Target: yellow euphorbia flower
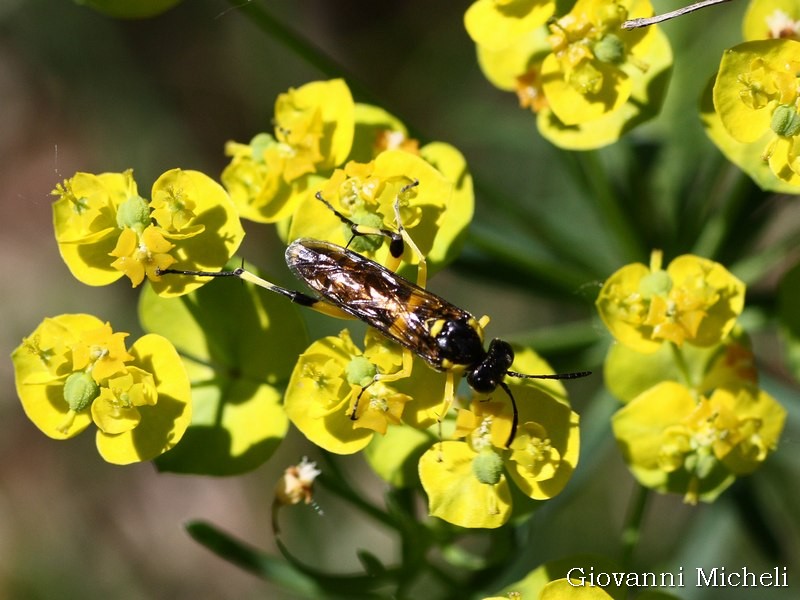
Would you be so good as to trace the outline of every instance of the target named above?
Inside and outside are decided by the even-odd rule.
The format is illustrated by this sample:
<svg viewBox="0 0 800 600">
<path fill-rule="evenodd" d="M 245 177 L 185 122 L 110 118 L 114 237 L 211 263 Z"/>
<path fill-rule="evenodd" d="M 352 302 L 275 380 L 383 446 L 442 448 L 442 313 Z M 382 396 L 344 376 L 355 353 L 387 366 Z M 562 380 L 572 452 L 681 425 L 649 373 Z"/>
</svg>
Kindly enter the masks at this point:
<svg viewBox="0 0 800 600">
<path fill-rule="evenodd" d="M 739 143 L 757 145 L 761 150 L 761 160 L 767 163 L 776 177 L 793 185 L 800 185 L 800 116 L 797 106 L 799 98 L 797 73 L 800 69 L 800 41 L 789 39 L 770 39 L 743 43 L 724 52 L 713 90 L 713 104 L 726 131 Z"/>
<path fill-rule="evenodd" d="M 649 53 L 657 34 L 655 28 L 650 27 L 625 31 L 620 28 L 622 22 L 631 18 L 651 16 L 653 11 L 649 0 L 578 0 L 568 14 L 550 24 L 552 52 L 542 62 L 542 85 L 551 109 L 562 123 L 569 126 L 592 121 L 617 110 L 626 103 L 633 90 L 633 78 L 642 78 L 649 67 Z"/>
<path fill-rule="evenodd" d="M 17 391 L 26 414 L 39 429 L 54 439 L 67 439 L 79 434 L 93 422 L 98 426 L 96 441 L 99 453 L 107 462 L 125 464 L 152 459 L 173 447 L 182 437 L 191 419 L 190 386 L 183 364 L 174 348 L 165 338 L 154 334 L 143 336 L 127 350 L 124 343 L 125 333 L 114 333 L 109 325 L 92 316 L 83 314 L 67 314 L 44 320 L 12 353 Z"/>
<path fill-rule="evenodd" d="M 362 225 L 393 230 L 397 229 L 394 207 L 395 201 L 403 188 L 414 181 L 419 183 L 401 194 L 400 216 L 404 226 L 424 256 L 429 256 L 435 246 L 439 256 L 446 253 L 437 243 L 437 236 L 449 219 L 455 219 L 463 230 L 462 214 L 472 214 L 472 202 L 459 207 L 451 205 L 453 186 L 443 174 L 420 156 L 401 150 L 388 150 L 379 154 L 375 160 L 368 163 L 349 162 L 343 169 L 337 169 L 329 180 L 319 185 L 322 196 L 344 215 Z M 351 241 L 352 233 L 331 210 L 309 194 L 297 207 L 292 219 L 288 238 L 293 239 L 305 237 L 330 241 L 343 246 Z M 383 264 L 388 260 L 388 246 L 380 236 L 357 237 L 350 245 L 351 248 Z M 414 265 L 418 260 L 411 248 L 406 248 L 403 260 Z M 447 242 L 452 243 L 454 231 L 448 230 Z"/>
<path fill-rule="evenodd" d="M 657 26 L 649 27 L 636 33 L 621 31 L 618 22 L 628 10 L 628 17 L 652 14 L 649 4 L 642 2 L 615 3 L 610 0 L 576 3 L 570 13 L 550 23 L 550 36 L 546 27 L 533 27 L 500 48 L 491 48 L 478 42 L 477 48 L 479 65 L 489 81 L 498 88 L 516 93 L 521 107 L 537 114 L 539 132 L 552 143 L 566 149 L 583 150 L 601 147 L 615 142 L 627 131 L 657 114 L 663 101 L 672 62 L 672 53 L 668 39 Z"/>
<path fill-rule="evenodd" d="M 649 268 L 641 263 L 627 265 L 609 277 L 601 290 L 596 302 L 599 313 L 606 326 L 618 341 L 640 352 L 655 353 L 664 341 L 669 341 L 679 346 L 686 342 L 699 346 L 710 346 L 719 342 L 730 332 L 743 308 L 745 285 L 718 263 L 692 255 L 683 255 L 673 260 L 665 271 L 661 268 L 662 256 L 661 251 L 653 251 Z"/>
<path fill-rule="evenodd" d="M 222 174 L 222 181 L 229 191 L 242 217 L 259 222 L 275 222 L 290 216 L 296 204 L 307 191 L 317 175 L 327 176 L 333 168 L 343 163 L 352 148 L 355 125 L 355 106 L 349 88 L 342 79 L 309 83 L 278 96 L 275 104 L 274 135 L 264 133 L 256 135 L 249 145 L 228 142 L 226 153 L 233 158 Z"/>
<path fill-rule="evenodd" d="M 685 502 L 712 501 L 738 476 L 753 472 L 776 446 L 786 418 L 786 410 L 767 393 L 748 386 L 719 387 L 708 396 L 698 395 L 679 383 L 666 381 L 644 392 L 616 413 L 612 420 L 613 430 L 628 465 L 641 484 L 662 491 L 684 494 Z"/>
<path fill-rule="evenodd" d="M 519 412 L 519 426 L 510 448 L 505 447 L 512 424 L 512 412 L 509 403 L 482 399 L 473 401 L 469 410 L 459 410 L 454 436 L 465 440 L 434 444 L 420 459 L 419 468 L 420 480 L 429 498 L 429 509 L 431 514 L 451 523 L 465 527 L 495 528 L 504 524 L 511 515 L 512 503 L 507 478 L 511 479 L 524 494 L 536 500 L 549 499 L 561 492 L 577 466 L 579 454 L 579 418 L 566 402 L 564 389 L 558 381 L 534 383 L 509 381 Z M 517 356 L 514 368 L 524 368 L 529 372 L 551 372 L 544 362 L 530 351 L 521 351 Z"/>
<path fill-rule="evenodd" d="M 200 270 L 220 270 L 237 249 L 244 234 L 233 204 L 223 188 L 201 172 L 173 169 L 161 175 L 152 187 L 152 202 L 140 197 L 131 171 L 95 175 L 79 173 L 56 187 L 53 194 L 60 197 L 53 205 L 54 228 L 61 255 L 74 276 L 87 285 L 106 285 L 126 275 L 136 287 L 147 277 L 161 296 L 182 295 L 204 284 L 195 278 L 160 278 L 157 269 L 171 267 Z"/>
<path fill-rule="evenodd" d="M 370 329 L 366 335 L 364 353 L 352 342 L 348 330 L 344 330 L 337 336 L 330 336 L 315 342 L 299 357 L 286 391 L 284 405 L 288 417 L 309 440 L 328 451 L 340 454 L 351 454 L 363 449 L 376 432 L 385 433 L 388 424 L 399 424 L 405 404 L 411 400 L 410 396 L 397 392 L 392 385 L 379 382 L 370 384 L 376 372 L 389 373 L 399 370 L 402 361 L 400 350 Z"/>
<path fill-rule="evenodd" d="M 140 285 L 146 276 L 150 279 L 155 279 L 159 277 L 158 270 L 170 267 L 177 260 L 168 253 L 176 246 L 166 240 L 163 233 L 158 227 L 151 225 L 146 227 L 140 236 L 132 229 L 125 228 L 118 238 L 116 247 L 108 254 L 118 258 L 110 265 L 125 274 L 130 280 L 133 287 Z"/>
</svg>

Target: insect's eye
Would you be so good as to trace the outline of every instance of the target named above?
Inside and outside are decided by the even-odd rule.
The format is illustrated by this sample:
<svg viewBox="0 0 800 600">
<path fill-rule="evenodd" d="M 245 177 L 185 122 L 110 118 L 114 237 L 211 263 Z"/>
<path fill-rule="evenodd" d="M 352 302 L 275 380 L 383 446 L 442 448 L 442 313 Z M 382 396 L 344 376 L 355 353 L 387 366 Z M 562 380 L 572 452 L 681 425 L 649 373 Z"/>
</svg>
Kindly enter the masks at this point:
<svg viewBox="0 0 800 600">
<path fill-rule="evenodd" d="M 465 321 L 455 321 L 451 320 L 444 323 L 441 330 L 436 336 L 436 341 L 443 357 L 456 365 L 471 365 L 481 360 L 485 354 L 481 338 L 478 332 Z"/>
</svg>

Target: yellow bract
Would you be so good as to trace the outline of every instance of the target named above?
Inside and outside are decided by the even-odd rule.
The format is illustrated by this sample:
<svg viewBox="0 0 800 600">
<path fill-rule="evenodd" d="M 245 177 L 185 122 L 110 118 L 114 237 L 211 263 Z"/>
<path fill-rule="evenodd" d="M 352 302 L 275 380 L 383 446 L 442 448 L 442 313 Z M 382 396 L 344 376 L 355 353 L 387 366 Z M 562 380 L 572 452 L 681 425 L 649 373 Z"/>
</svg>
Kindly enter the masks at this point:
<svg viewBox="0 0 800 600">
<path fill-rule="evenodd" d="M 464 18 L 466 30 L 477 45 L 491 51 L 501 50 L 514 43 L 529 32 L 544 24 L 551 17 L 555 10 L 556 4 L 554 0 L 478 0 L 471 5 L 466 12 Z"/>
<path fill-rule="evenodd" d="M 62 315 L 43 321 L 12 354 L 17 391 L 26 414 L 39 429 L 54 439 L 66 439 L 76 436 L 93 422 L 98 426 L 97 447 L 104 459 L 115 464 L 125 464 L 152 459 L 174 446 L 180 440 L 189 424 L 191 413 L 189 381 L 177 352 L 166 339 L 156 335 L 143 336 L 127 350 L 124 343 L 125 333 L 114 333 L 109 325 L 90 315 Z"/>
<path fill-rule="evenodd" d="M 795 0 L 750 0 L 743 22 L 743 34 L 746 41 L 765 39 L 800 39 L 800 4 Z"/>
<path fill-rule="evenodd" d="M 776 177 L 793 185 L 800 185 L 800 148 L 797 143 L 800 132 L 800 115 L 797 110 L 798 96 L 798 71 L 800 67 L 800 42 L 789 39 L 770 39 L 742 43 L 724 52 L 713 90 L 713 104 L 722 124 L 729 135 L 740 144 L 757 144 L 760 149 L 760 160 L 766 162 Z"/>
<path fill-rule="evenodd" d="M 428 495 L 430 514 L 446 521 L 463 527 L 480 528 L 498 528 L 507 521 L 511 513 L 511 495 L 505 476 L 501 476 L 498 482 L 492 485 L 480 482 L 473 472 L 473 464 L 478 454 L 467 444 L 462 442 L 446 441 L 434 445 L 421 458 L 419 464 L 419 474 L 422 485 Z"/>
<path fill-rule="evenodd" d="M 310 441 L 327 450 L 339 454 L 351 454 L 363 449 L 370 441 L 375 432 L 385 433 L 388 424 L 399 424 L 404 406 L 412 398 L 397 391 L 390 385 L 379 382 L 364 388 L 348 379 L 348 370 L 354 358 L 363 363 L 400 366 L 399 349 L 395 348 L 396 359 L 374 349 L 373 344 L 390 344 L 373 334 L 367 336 L 364 353 L 353 343 L 347 330 L 343 330 L 338 336 L 329 336 L 315 342 L 299 357 L 285 394 L 285 409 L 289 418 Z M 351 418 L 359 394 L 356 418 Z M 368 383 L 359 378 L 360 385 Z"/>
<path fill-rule="evenodd" d="M 656 352 L 664 341 L 671 341 L 679 346 L 685 342 L 700 346 L 708 346 L 718 343 L 730 332 L 744 305 L 745 285 L 719 264 L 693 255 L 684 255 L 673 260 L 665 271 L 661 267 L 661 252 L 654 251 L 649 268 L 640 263 L 628 265 L 616 272 L 605 282 L 596 302 L 601 317 L 612 334 L 620 342 L 640 352 L 649 353 Z"/>
<path fill-rule="evenodd" d="M 349 88 L 342 79 L 309 83 L 278 96 L 275 105 L 274 120 L 275 124 L 274 135 L 264 133 L 255 136 L 249 145 L 229 143 L 225 151 L 233 159 L 222 173 L 222 181 L 228 189 L 241 215 L 245 218 L 260 222 L 276 222 L 289 217 L 318 175 L 325 175 L 345 160 L 351 151 L 355 127 L 355 106 Z"/>
<path fill-rule="evenodd" d="M 201 280 L 185 278 L 160 279 L 157 270 L 169 267 L 202 270 L 220 270 L 238 247 L 244 233 L 230 198 L 221 186 L 200 172 L 174 169 L 161 175 L 153 185 L 151 202 L 139 196 L 132 172 L 95 175 L 79 173 L 56 187 L 53 194 L 60 198 L 53 205 L 54 228 L 61 255 L 74 276 L 88 285 L 106 285 L 126 275 L 134 286 L 139 286 L 146 276 L 160 295 L 169 296 L 182 295 L 204 284 Z"/>
<path fill-rule="evenodd" d="M 667 381 L 657 385 L 640 395 L 615 414 L 612 420 L 614 432 L 627 463 L 642 484 L 663 491 L 683 493 L 687 502 L 712 501 L 738 476 L 754 471 L 775 447 L 784 424 L 787 412 L 766 392 L 743 386 L 718 388 L 708 396 L 699 396 L 681 384 Z"/>
<path fill-rule="evenodd" d="M 453 186 L 444 175 L 420 156 L 401 150 L 386 150 L 369 163 L 348 163 L 344 169 L 337 170 L 329 180 L 319 186 L 323 197 L 346 216 L 361 224 L 395 231 L 397 227 L 393 204 L 403 188 L 416 180 L 420 184 L 408 189 L 401 195 L 400 212 L 402 223 L 423 254 L 428 256 L 436 244 L 439 257 L 447 253 L 437 243 L 437 235 L 451 216 L 458 222 L 445 232 L 450 234 L 447 243 L 452 243 L 454 232 L 460 233 L 464 223 L 463 214 L 471 216 L 472 202 L 467 203 L 460 211 L 451 205 Z M 328 208 L 309 194 L 296 209 L 289 230 L 289 239 L 304 237 L 326 240 L 344 246 L 351 240 L 352 233 Z M 386 263 L 388 256 L 388 246 L 381 237 L 371 246 L 371 239 L 359 238 L 354 249 L 380 263 Z M 414 265 L 418 259 L 410 248 L 406 248 L 403 261 Z"/>
</svg>

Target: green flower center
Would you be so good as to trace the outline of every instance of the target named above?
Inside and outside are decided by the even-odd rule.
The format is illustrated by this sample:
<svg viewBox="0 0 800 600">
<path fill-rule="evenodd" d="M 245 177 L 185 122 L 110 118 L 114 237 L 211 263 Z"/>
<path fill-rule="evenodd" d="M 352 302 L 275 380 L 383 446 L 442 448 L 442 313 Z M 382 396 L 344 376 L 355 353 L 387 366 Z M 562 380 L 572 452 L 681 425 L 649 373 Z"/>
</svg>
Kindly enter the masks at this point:
<svg viewBox="0 0 800 600">
<path fill-rule="evenodd" d="M 138 196 L 132 196 L 120 205 L 117 214 L 117 224 L 122 229 L 127 228 L 131 229 L 139 234 L 150 224 L 151 220 L 149 204 L 142 198 Z"/>
<path fill-rule="evenodd" d="M 346 367 L 345 372 L 347 381 L 352 385 L 357 385 L 363 388 L 375 380 L 374 378 L 377 373 L 377 367 L 371 363 L 368 359 L 363 356 L 354 356 Z"/>
<path fill-rule="evenodd" d="M 63 391 L 65 400 L 72 411 L 79 412 L 87 407 L 99 396 L 100 392 L 99 387 L 92 377 L 87 373 L 83 371 L 73 373 L 66 379 Z"/>
<path fill-rule="evenodd" d="M 503 461 L 501 457 L 491 449 L 486 449 L 477 455 L 472 463 L 472 470 L 476 477 L 481 483 L 489 485 L 495 485 L 500 481 L 503 470 Z"/>
</svg>

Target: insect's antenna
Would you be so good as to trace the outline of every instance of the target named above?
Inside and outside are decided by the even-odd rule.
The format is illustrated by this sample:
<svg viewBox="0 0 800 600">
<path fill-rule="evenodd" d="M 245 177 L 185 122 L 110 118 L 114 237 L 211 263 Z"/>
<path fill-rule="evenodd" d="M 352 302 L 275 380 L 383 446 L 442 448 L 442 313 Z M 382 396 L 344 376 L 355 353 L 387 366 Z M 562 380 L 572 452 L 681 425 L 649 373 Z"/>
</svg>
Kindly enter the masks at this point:
<svg viewBox="0 0 800 600">
<path fill-rule="evenodd" d="M 585 371 L 565 373 L 549 374 L 524 374 L 509 370 L 505 373 L 511 377 L 527 379 L 573 379 L 585 377 L 591 375 L 591 371 Z M 507 449 L 511 444 L 515 437 L 519 421 L 519 417 L 516 402 L 511 392 L 510 388 L 504 381 L 500 381 L 499 384 L 509 397 L 511 401 L 512 411 L 512 429 L 506 444 Z"/>
<path fill-rule="evenodd" d="M 527 379 L 554 379 L 558 380 L 565 379 L 575 379 L 585 377 L 591 375 L 592 371 L 586 371 L 551 374 L 524 374 L 510 370 L 505 373 L 511 377 Z"/>
<path fill-rule="evenodd" d="M 509 397 L 511 402 L 512 410 L 512 423 L 511 432 L 505 446 L 508 448 L 514 440 L 519 421 L 519 417 L 516 402 L 511 392 L 510 388 L 504 381 L 500 381 L 499 384 Z"/>
</svg>

